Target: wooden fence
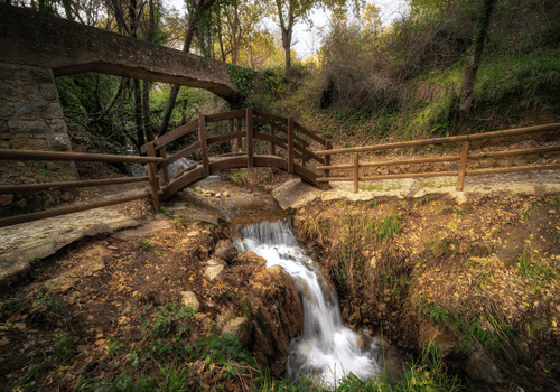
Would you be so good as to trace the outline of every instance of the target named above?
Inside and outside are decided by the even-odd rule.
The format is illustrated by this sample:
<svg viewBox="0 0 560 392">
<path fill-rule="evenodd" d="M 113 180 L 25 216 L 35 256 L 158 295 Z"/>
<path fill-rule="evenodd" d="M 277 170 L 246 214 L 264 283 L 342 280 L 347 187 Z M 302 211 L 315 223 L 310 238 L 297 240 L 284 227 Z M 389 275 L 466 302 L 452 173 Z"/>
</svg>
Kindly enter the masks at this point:
<svg viewBox="0 0 560 392">
<path fill-rule="evenodd" d="M 479 154 L 469 154 L 469 141 L 484 140 L 529 134 L 560 129 L 560 123 L 555 123 L 530 127 L 462 136 L 380 144 L 362 147 L 335 149 L 327 149 L 314 152 L 318 156 L 323 156 L 327 158 L 332 155 L 344 153 L 353 153 L 353 161 L 352 165 L 336 165 L 332 166 L 327 163 L 317 169 L 324 172 L 322 177 L 317 178 L 317 181 L 327 183 L 333 181 L 354 181 L 354 193 L 357 193 L 359 181 L 405 178 L 431 177 L 442 176 L 457 176 L 457 190 L 463 191 L 465 176 L 494 174 L 518 171 L 541 170 L 560 169 L 560 164 L 506 167 L 485 169 L 467 170 L 468 159 L 475 160 L 496 157 L 508 157 L 560 151 L 560 146 L 531 149 L 524 149 L 494 152 Z M 360 163 L 359 153 L 363 152 L 411 147 L 433 144 L 444 144 L 447 143 L 463 143 L 459 155 L 452 156 Z M 453 162 L 458 161 L 458 170 L 433 172 L 371 176 L 359 176 L 359 169 L 384 166 L 393 166 L 409 164 L 417 164 L 433 162 Z M 328 175 L 331 170 L 347 170 L 349 175 L 345 177 L 333 177 Z"/>
<path fill-rule="evenodd" d="M 145 145 L 140 149 L 151 157 L 160 157 L 164 160 L 153 166 L 153 171 L 162 170 L 164 178 L 163 198 L 166 199 L 197 179 L 209 176 L 211 171 L 228 169 L 240 166 L 239 159 L 222 159 L 220 163 L 211 164 L 208 154 L 208 146 L 213 143 L 231 140 L 235 142 L 235 150 L 241 151 L 244 137 L 246 151 L 221 155 L 220 157 L 235 156 L 243 156 L 244 162 L 241 166 L 251 168 L 258 166 L 280 166 L 291 174 L 296 174 L 314 182 L 317 176 L 312 170 L 303 170 L 310 159 L 316 159 L 320 164 L 329 165 L 329 157 L 322 158 L 309 149 L 311 139 L 321 144 L 327 149 L 332 148 L 330 143 L 319 137 L 295 121 L 292 116 L 285 117 L 250 109 L 239 110 L 214 114 L 204 114 L 200 113 L 198 118 L 155 140 Z M 168 170 L 168 166 L 179 159 L 200 152 L 201 160 L 199 165 L 190 169 L 191 175 L 186 175 L 181 178 L 171 181 Z M 198 140 L 186 148 L 176 152 L 173 156 L 168 156 L 166 148 L 167 144 L 189 133 L 198 131 Z M 222 121 L 234 121 L 234 131 L 211 137 L 207 137 L 207 124 L 214 123 Z M 269 141 L 270 155 L 255 155 L 253 140 Z M 286 151 L 286 161 L 282 165 L 278 165 L 278 159 L 273 158 L 277 153 L 277 147 Z M 265 126 L 256 131 L 255 122 Z M 151 190 L 153 195 L 158 194 L 159 188 Z M 295 163 L 296 159 L 300 161 L 300 167 Z M 245 129 L 242 128 L 245 120 Z"/>
<path fill-rule="evenodd" d="M 242 155 L 244 160 L 241 167 L 268 166 L 276 166 L 314 182 L 317 177 L 316 173 L 306 168 L 308 161 L 313 158 L 325 165 L 329 165 L 329 157 L 321 158 L 309 149 L 310 139 L 322 144 L 328 149 L 331 145 L 293 120 L 292 116 L 283 117 L 250 109 L 245 109 L 230 112 L 206 115 L 201 113 L 198 118 L 143 146 L 141 151 L 147 153 L 148 157 L 107 155 L 101 154 L 23 150 L 0 150 L 0 160 L 65 161 L 132 162 L 148 164 L 147 176 L 91 180 L 84 180 L 28 185 L 10 185 L 0 186 L 0 194 L 28 193 L 49 190 L 73 189 L 86 187 L 143 182 L 148 182 L 147 191 L 133 196 L 114 198 L 103 201 L 50 209 L 46 211 L 4 218 L 0 218 L 0 227 L 35 221 L 46 218 L 84 211 L 90 209 L 118 204 L 149 197 L 155 208 L 159 208 L 160 197 L 167 198 L 197 179 L 207 177 L 213 171 L 239 167 L 239 160 L 224 159 L 216 163 L 211 163 L 208 154 L 208 145 L 222 141 L 235 140 L 237 150 L 242 149 L 244 137 L 246 152 L 238 152 L 230 155 Z M 170 178 L 168 168 L 170 164 L 200 150 L 202 159 L 199 174 L 194 169 L 195 176 L 186 175 L 173 182 Z M 167 155 L 166 144 L 197 129 L 199 138 L 196 142 L 171 156 Z M 206 126 L 210 123 L 235 120 L 235 131 L 207 138 Z M 270 156 L 255 155 L 253 141 L 254 139 L 269 141 Z M 278 148 L 286 150 L 285 160 L 274 157 Z M 160 190 L 160 179 L 157 174 L 161 169 L 164 177 L 164 187 Z M 268 127 L 268 134 L 261 126 L 258 132 L 254 130 L 256 122 Z M 241 128 L 245 119 L 245 131 Z M 295 163 L 295 159 L 300 160 L 300 165 Z"/>
<path fill-rule="evenodd" d="M 87 161 L 110 162 L 126 162 L 147 163 L 149 167 L 153 167 L 157 163 L 164 160 L 162 158 L 130 156 L 121 156 L 87 153 L 40 151 L 32 150 L 2 150 L 0 152 L 0 160 L 35 161 Z M 29 193 L 50 190 L 73 189 L 87 187 L 122 184 L 147 181 L 151 184 L 150 189 L 156 189 L 152 184 L 159 181 L 157 176 L 145 176 L 143 177 L 134 177 L 88 180 L 67 181 L 63 182 L 26 185 L 8 185 L 0 186 L 0 194 Z M 30 222 L 46 218 L 84 211 L 90 209 L 124 203 L 143 198 L 154 196 L 148 191 L 133 196 L 114 198 L 102 201 L 52 209 L 40 212 L 14 216 L 0 219 L 0 227 Z"/>
</svg>

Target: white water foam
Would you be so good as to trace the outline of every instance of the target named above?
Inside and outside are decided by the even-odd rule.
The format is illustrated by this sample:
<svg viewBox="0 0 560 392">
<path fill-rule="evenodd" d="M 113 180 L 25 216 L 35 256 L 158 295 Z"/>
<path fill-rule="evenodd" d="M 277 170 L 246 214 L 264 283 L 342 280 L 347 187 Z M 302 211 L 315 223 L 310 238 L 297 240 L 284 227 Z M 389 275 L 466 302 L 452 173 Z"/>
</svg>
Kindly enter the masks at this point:
<svg viewBox="0 0 560 392">
<path fill-rule="evenodd" d="M 294 278 L 301 298 L 304 314 L 304 330 L 302 335 L 293 339 L 290 344 L 290 352 L 287 365 L 288 379 L 296 381 L 303 377 L 310 377 L 329 386 L 334 386 L 346 376 L 352 373 L 364 381 L 382 372 L 381 368 L 369 351 L 364 352 L 356 346 L 356 334 L 344 326 L 339 310 L 336 292 L 324 279 L 316 265 L 299 246 L 289 224 L 280 221 L 275 223 L 262 222 L 245 227 L 241 230 L 244 237 L 243 241 L 238 241 L 236 245 L 238 251 L 252 251 L 265 259 L 267 268 L 278 265 Z"/>
<path fill-rule="evenodd" d="M 170 164 L 168 167 L 169 174 L 171 178 L 175 176 L 179 170 L 183 168 L 187 168 L 193 166 L 197 164 L 197 162 L 186 158 L 181 158 L 176 161 Z M 147 164 L 134 164 L 130 166 L 131 174 L 135 177 L 140 177 L 147 176 Z M 163 178 L 163 174 L 161 169 L 158 174 Z"/>
</svg>

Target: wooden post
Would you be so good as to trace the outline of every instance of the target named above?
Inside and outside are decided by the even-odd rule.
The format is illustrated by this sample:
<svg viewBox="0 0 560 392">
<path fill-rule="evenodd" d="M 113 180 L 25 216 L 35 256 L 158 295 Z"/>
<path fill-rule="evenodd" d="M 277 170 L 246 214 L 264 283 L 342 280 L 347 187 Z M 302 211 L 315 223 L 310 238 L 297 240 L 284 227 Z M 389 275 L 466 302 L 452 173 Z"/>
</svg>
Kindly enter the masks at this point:
<svg viewBox="0 0 560 392">
<path fill-rule="evenodd" d="M 331 156 L 329 155 L 325 155 L 324 158 L 324 165 L 326 166 L 330 166 L 330 160 Z M 325 149 L 327 150 L 331 150 L 333 146 L 331 141 L 325 141 Z M 324 177 L 329 177 L 330 174 L 330 170 L 324 170 Z M 323 189 L 329 189 L 329 183 L 327 182 L 322 183 L 324 184 Z"/>
<path fill-rule="evenodd" d="M 164 183 L 167 184 L 170 182 L 169 171 L 167 166 L 162 169 L 163 171 L 164 179 Z M 160 157 L 164 158 L 162 159 L 167 159 L 168 156 L 167 155 L 166 151 L 165 146 L 162 146 L 162 147 L 158 149 Z"/>
<path fill-rule="evenodd" d="M 240 118 L 236 118 L 236 132 L 241 132 L 242 130 L 242 119 Z M 242 151 L 242 137 L 240 137 L 236 139 L 236 150 L 238 151 Z"/>
<path fill-rule="evenodd" d="M 459 191 L 463 191 L 464 186 L 464 182 L 466 174 L 468 156 L 469 144 L 468 140 L 463 143 L 459 164 L 458 176 L 457 181 L 457 185 L 456 189 Z"/>
<path fill-rule="evenodd" d="M 293 155 L 293 118 L 292 116 L 288 116 L 288 130 L 287 128 L 288 136 L 288 172 L 289 174 L 293 174 L 293 165 L 294 167 L 293 160 L 294 160 Z"/>
<path fill-rule="evenodd" d="M 157 210 L 159 209 L 159 179 L 157 175 L 157 163 L 148 163 L 148 173 L 149 179 L 150 191 L 152 198 L 153 207 Z M 153 143 L 149 143 L 145 146 L 147 147 L 147 152 L 148 156 L 152 157 L 156 157 L 156 152 Z"/>
<path fill-rule="evenodd" d="M 276 156 L 275 143 L 271 141 L 270 144 L 270 152 L 272 156 Z M 270 132 L 271 136 L 275 136 L 275 127 L 271 125 L 270 126 Z"/>
<path fill-rule="evenodd" d="M 353 155 L 353 165 L 354 163 L 353 171 L 354 189 L 354 193 L 357 193 L 358 191 L 358 181 L 359 175 L 358 177 L 359 163 L 358 152 L 354 152 Z"/>
<path fill-rule="evenodd" d="M 198 123 L 199 131 L 199 137 L 202 153 L 203 172 L 203 176 L 205 177 L 209 176 L 209 166 L 208 153 L 206 137 L 206 117 L 204 113 L 199 113 L 199 119 Z"/>
<path fill-rule="evenodd" d="M 252 120 L 253 112 L 252 108 L 246 108 L 246 123 L 247 143 L 248 163 L 247 161 L 248 168 L 253 168 L 253 156 L 254 152 L 253 145 L 253 122 Z"/>
</svg>

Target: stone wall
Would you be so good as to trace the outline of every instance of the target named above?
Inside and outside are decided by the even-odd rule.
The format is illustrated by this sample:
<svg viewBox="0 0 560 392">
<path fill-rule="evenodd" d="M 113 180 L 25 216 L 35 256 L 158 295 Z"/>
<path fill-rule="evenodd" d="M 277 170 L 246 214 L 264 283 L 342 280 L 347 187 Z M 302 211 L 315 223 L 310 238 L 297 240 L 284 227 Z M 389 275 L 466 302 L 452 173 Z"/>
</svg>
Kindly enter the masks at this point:
<svg viewBox="0 0 560 392">
<path fill-rule="evenodd" d="M 72 151 L 67 131 L 67 125 L 64 119 L 52 70 L 43 68 L 11 65 L 0 62 L 0 148 L 5 149 L 43 150 L 54 151 Z M 15 185 L 53 182 L 78 178 L 74 162 L 3 161 L 0 167 L 0 185 Z M 0 194 L 0 216 L 10 216 L 15 214 L 39 211 L 74 199 L 74 191 L 54 191 L 23 194 Z"/>
<path fill-rule="evenodd" d="M 57 151 L 72 151 L 67 130 L 67 125 L 64 119 L 52 70 L 43 68 L 18 66 L 0 63 L 0 148 Z M 57 171 L 59 175 L 77 177 L 74 164 L 66 162 L 48 162 L 48 169 Z"/>
</svg>

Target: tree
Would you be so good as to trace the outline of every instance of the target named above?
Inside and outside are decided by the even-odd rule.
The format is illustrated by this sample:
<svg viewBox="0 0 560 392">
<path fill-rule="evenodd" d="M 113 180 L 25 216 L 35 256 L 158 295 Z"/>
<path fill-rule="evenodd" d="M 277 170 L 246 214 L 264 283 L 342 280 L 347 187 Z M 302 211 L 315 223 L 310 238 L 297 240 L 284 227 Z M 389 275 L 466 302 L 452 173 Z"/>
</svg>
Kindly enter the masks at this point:
<svg viewBox="0 0 560 392">
<path fill-rule="evenodd" d="M 325 6 L 329 8 L 342 7 L 346 4 L 346 0 L 276 0 L 276 15 L 282 38 L 282 46 L 285 52 L 286 60 L 286 68 L 289 69 L 291 65 L 291 52 L 293 28 L 298 21 L 305 21 L 311 24 L 310 15 L 311 10 L 315 7 L 323 7 Z"/>
<path fill-rule="evenodd" d="M 474 37 L 474 45 L 465 70 L 464 78 L 460 93 L 461 102 L 459 107 L 461 115 L 468 115 L 474 96 L 474 89 L 478 68 L 483 54 L 485 41 L 487 34 L 489 22 L 493 11 L 494 5 L 496 0 L 483 0 L 482 8 L 477 19 L 477 24 Z"/>
<path fill-rule="evenodd" d="M 188 53 L 190 49 L 198 24 L 203 18 L 207 18 L 211 16 L 211 8 L 217 4 L 220 5 L 220 0 L 187 0 L 187 3 L 189 15 L 187 25 L 183 50 L 184 53 Z M 179 91 L 179 85 L 173 85 L 170 91 L 169 98 L 161 125 L 159 131 L 159 136 L 164 135 L 167 131 L 172 110 L 175 106 L 177 95 Z"/>
</svg>

